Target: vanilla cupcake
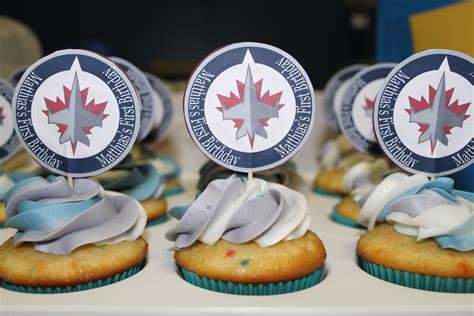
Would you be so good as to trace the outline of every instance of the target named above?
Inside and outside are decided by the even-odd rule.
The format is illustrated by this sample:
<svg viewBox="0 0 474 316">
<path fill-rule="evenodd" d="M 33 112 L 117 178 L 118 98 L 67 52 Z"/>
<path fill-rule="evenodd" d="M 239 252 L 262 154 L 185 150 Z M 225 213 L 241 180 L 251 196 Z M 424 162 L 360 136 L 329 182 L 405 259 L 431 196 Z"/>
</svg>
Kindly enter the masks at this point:
<svg viewBox="0 0 474 316">
<path fill-rule="evenodd" d="M 365 194 L 373 189 L 377 184 L 381 182 L 384 176 L 390 171 L 394 172 L 389 167 L 387 160 L 383 158 L 379 158 L 372 162 L 363 161 L 356 164 L 350 168 L 348 170 L 344 175 L 342 181 L 343 192 L 347 194 L 334 207 L 331 216 L 332 220 L 340 224 L 351 227 L 360 228 L 364 227 L 357 222 L 360 210 L 358 202 Z"/>
<path fill-rule="evenodd" d="M 235 176 L 225 179 L 212 181 L 190 206 L 174 208 L 169 212 L 179 219 L 178 223 L 165 233 L 166 239 L 175 242 L 175 260 L 184 279 L 188 282 L 202 288 L 224 293 L 250 295 L 266 295 L 287 293 L 311 287 L 320 281 L 326 255 L 325 248 L 317 235 L 309 230 L 311 219 L 308 213 L 308 207 L 304 195 L 281 185 L 257 179 L 247 182 Z"/>
<path fill-rule="evenodd" d="M 0 248 L 0 277 L 3 288 L 15 291 L 31 293 L 60 293 L 77 291 L 99 287 L 120 281 L 138 272 L 144 265 L 148 244 L 141 236 L 146 222 L 146 213 L 137 201 L 125 195 L 106 191 L 95 181 L 90 179 L 74 179 L 72 189 L 64 177 L 50 177 L 46 179 L 39 177 L 34 177 L 19 182 L 6 194 L 6 226 L 18 230 L 14 237 L 7 240 Z"/>
<path fill-rule="evenodd" d="M 335 196 L 340 196 L 344 194 L 343 183 L 343 178 L 348 169 L 352 166 L 363 161 L 373 161 L 374 158 L 356 151 L 354 149 L 349 143 L 344 136 L 340 135 L 336 139 L 328 141 L 321 150 L 319 157 L 319 165 L 320 169 L 313 183 L 313 191 L 322 195 Z"/>
<path fill-rule="evenodd" d="M 369 229 L 357 243 L 357 253 L 362 269 L 374 276 L 386 281 L 404 286 L 431 291 L 461 293 L 474 293 L 474 193 L 453 190 L 454 181 L 442 176 L 433 181 L 421 174 L 409 176 L 399 172 L 386 177 L 368 196 L 360 212 L 358 221 Z"/>
</svg>

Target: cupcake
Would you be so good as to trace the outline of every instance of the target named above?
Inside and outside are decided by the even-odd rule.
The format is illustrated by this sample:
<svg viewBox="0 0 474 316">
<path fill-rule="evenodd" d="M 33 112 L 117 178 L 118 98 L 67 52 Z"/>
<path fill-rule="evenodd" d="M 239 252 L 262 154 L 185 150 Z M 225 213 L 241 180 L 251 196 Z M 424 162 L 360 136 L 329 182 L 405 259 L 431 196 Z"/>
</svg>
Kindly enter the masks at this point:
<svg viewBox="0 0 474 316">
<path fill-rule="evenodd" d="M 132 157 L 139 162 L 145 163 L 152 164 L 162 177 L 164 181 L 164 185 L 163 196 L 170 196 L 182 193 L 183 192 L 183 188 L 179 180 L 180 169 L 174 158 L 170 156 L 157 155 L 152 151 L 145 146 L 135 146 L 132 150 Z"/>
<path fill-rule="evenodd" d="M 282 165 L 271 169 L 260 171 L 254 174 L 254 177 L 262 179 L 266 181 L 280 184 L 303 193 L 306 191 L 306 185 L 300 175 L 296 171 L 295 165 L 290 160 Z M 235 172 L 221 166 L 210 160 L 202 166 L 199 172 L 200 176 L 197 186 L 198 191 L 203 191 L 211 181 L 218 179 L 225 179 L 234 174 Z M 240 177 L 245 177 L 248 175 L 244 173 L 236 173 Z"/>
<path fill-rule="evenodd" d="M 353 166 L 360 162 L 366 161 L 370 162 L 374 161 L 374 158 L 365 154 L 358 152 L 352 151 L 341 157 L 335 159 L 336 164 L 327 165 L 321 164 L 321 168 L 314 181 L 313 187 L 313 191 L 322 195 L 335 196 L 342 196 L 345 192 L 343 185 L 343 179 L 347 171 Z"/>
<path fill-rule="evenodd" d="M 30 178 L 17 183 L 5 196 L 7 221 L 4 225 L 18 230 L 13 238 L 8 239 L 0 248 L 0 278 L 4 288 L 15 291 L 31 293 L 60 293 L 84 290 L 99 287 L 117 282 L 133 275 L 143 267 L 147 252 L 147 243 L 141 236 L 146 220 L 146 213 L 137 201 L 125 195 L 106 191 L 95 181 L 90 179 L 74 179 L 72 188 L 64 177 L 51 177 L 46 179 L 39 177 Z"/>
<path fill-rule="evenodd" d="M 454 180 L 442 176 L 432 181 L 422 174 L 409 176 L 399 172 L 386 177 L 366 198 L 358 219 L 369 230 L 358 240 L 357 253 L 362 269 L 380 279 L 400 285 L 430 291 L 460 293 L 474 293 L 474 193 L 453 190 Z"/>
<path fill-rule="evenodd" d="M 163 195 L 164 183 L 164 179 L 155 167 L 149 163 L 136 163 L 130 155 L 126 155 L 128 156 L 112 169 L 95 177 L 106 190 L 116 191 L 130 196 L 139 201 L 146 211 L 147 217 L 147 226 L 159 224 L 167 220 L 167 202 Z"/>
<path fill-rule="evenodd" d="M 166 239 L 175 242 L 175 259 L 180 272 L 186 281 L 199 287 L 223 293 L 247 295 L 266 295 L 288 293 L 311 287 L 320 281 L 326 254 L 323 244 L 316 234 L 309 230 L 311 218 L 308 213 L 308 208 L 305 197 L 300 193 L 275 183 L 270 183 L 260 179 L 254 179 L 248 182 L 236 176 L 232 176 L 226 179 L 213 180 L 190 206 L 174 208 L 169 212 L 180 221 L 175 226 L 166 232 Z"/>
<path fill-rule="evenodd" d="M 390 170 L 386 159 L 380 158 L 372 162 L 365 161 L 357 163 L 348 170 L 343 177 L 342 182 L 343 191 L 347 194 L 334 206 L 331 216 L 332 220 L 343 225 L 351 227 L 362 228 L 362 226 L 357 221 L 358 215 L 359 217 L 360 208 L 357 202 L 361 199 L 361 197 L 374 188 Z"/>
</svg>

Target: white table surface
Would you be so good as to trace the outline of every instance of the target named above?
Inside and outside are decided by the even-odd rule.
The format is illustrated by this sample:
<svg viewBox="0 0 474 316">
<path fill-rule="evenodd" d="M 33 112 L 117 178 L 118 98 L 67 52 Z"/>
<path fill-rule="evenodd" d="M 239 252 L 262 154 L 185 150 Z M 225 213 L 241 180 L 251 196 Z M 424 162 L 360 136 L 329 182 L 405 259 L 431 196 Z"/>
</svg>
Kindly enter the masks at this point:
<svg viewBox="0 0 474 316">
<path fill-rule="evenodd" d="M 175 219 L 147 229 L 144 234 L 149 243 L 148 261 L 144 269 L 134 276 L 118 283 L 92 290 L 63 294 L 26 294 L 0 289 L 0 315 L 76 315 L 80 314 L 95 315 L 205 315 L 235 314 L 250 315 L 474 315 L 474 295 L 439 293 L 417 290 L 399 286 L 375 278 L 360 269 L 355 261 L 355 244 L 362 231 L 333 223 L 329 218 L 331 209 L 338 199 L 317 195 L 308 190 L 307 196 L 313 220 L 311 229 L 315 231 L 323 241 L 328 254 L 324 278 L 321 283 L 307 290 L 283 295 L 258 297 L 231 295 L 204 290 L 187 283 L 178 276 L 173 257 L 172 244 L 164 238 L 164 232 L 175 224 Z M 182 181 L 186 189 L 185 193 L 167 199 L 170 206 L 187 204 L 193 200 L 197 178 L 197 170 L 206 160 L 192 142 L 183 123 L 181 107 L 178 107 L 169 144 L 163 151 L 176 157 L 182 169 Z M 319 107 L 316 124 L 312 136 L 302 150 L 294 157 L 299 171 L 310 184 L 317 170 L 315 159 L 316 150 L 324 136 L 325 127 Z M 10 229 L 1 229 L 0 243 L 15 233 Z M 179 93 L 175 93 L 176 104 L 181 101 Z"/>
</svg>

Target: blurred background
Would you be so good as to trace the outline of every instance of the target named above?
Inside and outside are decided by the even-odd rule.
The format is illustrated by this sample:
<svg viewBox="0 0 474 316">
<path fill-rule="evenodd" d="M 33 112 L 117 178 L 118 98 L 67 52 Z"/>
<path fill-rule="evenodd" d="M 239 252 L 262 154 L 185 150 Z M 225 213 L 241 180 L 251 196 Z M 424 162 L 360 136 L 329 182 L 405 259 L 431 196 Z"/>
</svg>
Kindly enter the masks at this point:
<svg viewBox="0 0 474 316">
<path fill-rule="evenodd" d="M 413 42 L 416 38 L 415 33 L 421 33 L 422 40 L 432 32 L 422 25 L 446 26 L 446 19 L 422 20 L 421 30 L 416 19 L 424 15 L 444 9 L 452 10 L 460 1 L 444 0 L 344 0 L 330 1 L 276 0 L 272 1 L 254 0 L 229 1 L 207 0 L 196 1 L 186 0 L 165 1 L 127 0 L 104 1 L 85 0 L 72 2 L 47 0 L 39 1 L 15 0 L 2 2 L 0 13 L 0 76 L 7 77 L 18 65 L 30 63 L 40 57 L 64 48 L 83 48 L 99 52 L 107 56 L 115 55 L 126 59 L 143 69 L 154 73 L 164 79 L 176 79 L 185 80 L 196 64 L 207 54 L 217 48 L 230 43 L 242 41 L 254 41 L 266 43 L 279 47 L 294 56 L 308 72 L 315 88 L 321 89 L 332 74 L 342 67 L 355 63 L 373 63 L 383 61 L 399 62 L 414 52 L 416 48 Z M 436 42 L 427 46 L 439 47 L 447 44 Z M 472 9 L 469 23 L 472 27 L 474 13 Z M 467 42 L 474 46 L 472 37 Z M 456 24 L 462 23 L 458 16 Z"/>
</svg>

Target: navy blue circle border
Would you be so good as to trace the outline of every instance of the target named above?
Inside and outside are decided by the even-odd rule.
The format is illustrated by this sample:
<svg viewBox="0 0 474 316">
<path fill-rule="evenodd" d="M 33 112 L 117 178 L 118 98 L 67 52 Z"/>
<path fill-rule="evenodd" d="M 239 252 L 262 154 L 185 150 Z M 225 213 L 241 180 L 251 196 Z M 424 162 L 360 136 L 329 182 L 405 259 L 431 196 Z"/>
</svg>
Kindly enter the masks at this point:
<svg viewBox="0 0 474 316">
<path fill-rule="evenodd" d="M 297 150 L 288 154 L 282 158 L 273 148 L 278 147 L 285 143 L 286 137 L 272 147 L 262 151 L 249 153 L 235 150 L 223 144 L 216 137 L 215 142 L 216 146 L 232 149 L 232 155 L 240 157 L 238 163 L 234 165 L 230 165 L 218 159 L 201 146 L 193 132 L 193 128 L 189 120 L 205 119 L 204 111 L 205 97 L 201 98 L 198 111 L 200 114 L 191 118 L 188 115 L 189 98 L 190 94 L 188 93 L 193 86 L 195 80 L 204 70 L 214 75 L 214 77 L 204 85 L 202 90 L 203 96 L 207 96 L 207 92 L 209 88 L 214 81 L 222 72 L 231 67 L 242 63 L 246 53 L 249 49 L 255 63 L 262 64 L 273 69 L 281 74 L 281 68 L 278 68 L 277 62 L 283 58 L 287 59 L 295 65 L 301 73 L 305 80 L 304 82 L 308 87 L 309 96 L 312 105 L 310 114 L 311 120 L 302 141 L 298 144 L 298 150 L 308 137 L 311 132 L 312 124 L 314 120 L 314 107 L 315 101 L 314 92 L 311 83 L 303 69 L 291 56 L 282 54 L 276 50 L 272 50 L 271 46 L 255 43 L 241 43 L 246 45 L 241 45 L 233 44 L 237 47 L 226 50 L 227 46 L 223 48 L 224 52 L 216 55 L 211 59 L 207 57 L 198 68 L 199 73 L 193 73 L 194 80 L 188 82 L 184 99 L 185 114 L 185 120 L 189 131 L 198 146 L 205 155 L 216 162 L 227 167 L 232 170 L 244 172 L 265 170 L 276 166 L 289 159 Z M 290 129 L 291 132 L 296 130 L 299 120 L 295 120 Z M 301 104 L 293 90 L 296 109 Z M 213 135 L 207 123 L 203 127 L 206 133 Z M 282 75 L 282 76 L 293 89 L 293 83 Z M 219 52 L 220 49 L 213 53 Z"/>
<path fill-rule="evenodd" d="M 82 55 L 80 50 L 67 50 L 54 53 L 40 60 L 31 66 L 24 74 L 17 86 L 14 99 L 15 105 L 14 111 L 15 119 L 15 128 L 21 141 L 32 157 L 45 168 L 63 175 L 77 177 L 91 176 L 104 172 L 120 162 L 131 149 L 134 142 L 137 136 L 139 123 L 140 122 L 138 97 L 131 83 L 123 72 L 111 61 L 106 62 L 101 60 L 106 58 L 91 52 L 85 51 Z M 34 124 L 30 130 L 39 141 L 38 146 L 47 149 L 55 154 L 54 158 L 62 162 L 59 168 L 55 168 L 39 158 L 33 153 L 21 135 L 20 128 L 18 125 L 18 120 L 31 120 L 31 111 L 32 101 L 36 92 L 43 82 L 56 73 L 69 70 L 77 57 L 83 72 L 88 72 L 101 80 L 108 86 L 107 78 L 101 74 L 110 68 L 118 74 L 126 85 L 133 101 L 134 114 L 133 125 L 133 133 L 129 142 L 125 150 L 114 160 L 105 166 L 102 166 L 94 156 L 106 155 L 111 147 L 119 142 L 121 135 L 118 131 L 109 145 L 99 152 L 90 157 L 80 158 L 67 158 L 46 147 L 36 133 Z M 27 111 L 21 111 L 27 115 L 19 117 L 17 107 L 23 106 L 17 104 L 18 96 L 25 83 L 25 81 L 33 72 L 42 78 L 42 83 L 29 90 L 30 97 L 27 100 Z M 119 106 L 119 120 L 125 117 L 128 109 Z M 121 97 L 119 89 L 111 90 L 117 100 Z"/>
<path fill-rule="evenodd" d="M 389 75 L 380 90 L 374 107 L 376 136 L 383 150 L 389 158 L 403 169 L 412 172 L 422 172 L 428 175 L 436 176 L 449 174 L 467 167 L 473 160 L 458 167 L 455 162 L 451 157 L 464 152 L 469 147 L 474 147 L 474 137 L 462 148 L 456 152 L 444 157 L 434 158 L 425 157 L 417 154 L 412 151 L 400 141 L 396 144 L 411 153 L 411 157 L 420 161 L 416 168 L 409 168 L 393 156 L 386 146 L 383 138 L 380 134 L 380 124 L 393 117 L 395 105 L 398 98 L 398 94 L 390 100 L 389 106 L 385 108 L 389 113 L 385 115 L 380 115 L 380 100 L 385 91 L 390 80 L 400 71 L 410 77 L 406 82 L 400 82 L 399 87 L 399 92 L 402 91 L 407 84 L 421 74 L 429 71 L 438 70 L 445 58 L 448 59 L 450 70 L 460 75 L 474 85 L 474 64 L 465 57 L 453 54 L 446 50 L 434 50 L 420 53 L 412 56 L 397 66 Z M 396 135 L 395 124 L 390 124 L 388 130 Z"/>
</svg>

